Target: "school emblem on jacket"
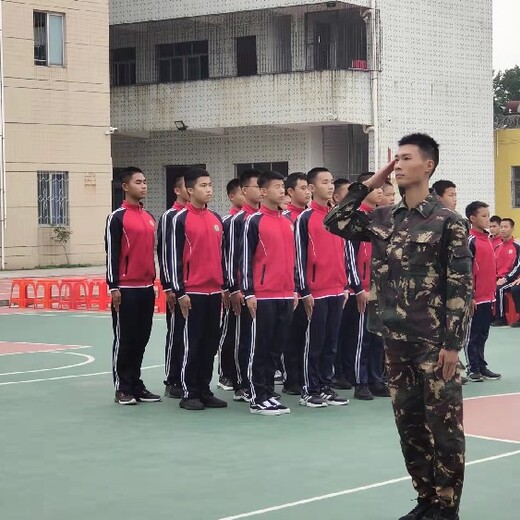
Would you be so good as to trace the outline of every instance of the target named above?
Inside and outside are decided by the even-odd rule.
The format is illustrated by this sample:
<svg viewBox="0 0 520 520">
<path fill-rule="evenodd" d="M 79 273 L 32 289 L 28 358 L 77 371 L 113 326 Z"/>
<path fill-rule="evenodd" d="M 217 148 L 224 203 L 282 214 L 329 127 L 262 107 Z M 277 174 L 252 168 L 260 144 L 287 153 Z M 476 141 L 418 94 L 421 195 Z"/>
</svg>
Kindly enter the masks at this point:
<svg viewBox="0 0 520 520">
<path fill-rule="evenodd" d="M 214 230 L 217 232 L 221 231 L 220 230 L 220 226 L 216 224 L 214 226 Z"/>
<path fill-rule="evenodd" d="M 511 250 L 510 248 L 509 253 L 511 256 L 514 252 L 514 250 L 512 249 Z"/>
</svg>

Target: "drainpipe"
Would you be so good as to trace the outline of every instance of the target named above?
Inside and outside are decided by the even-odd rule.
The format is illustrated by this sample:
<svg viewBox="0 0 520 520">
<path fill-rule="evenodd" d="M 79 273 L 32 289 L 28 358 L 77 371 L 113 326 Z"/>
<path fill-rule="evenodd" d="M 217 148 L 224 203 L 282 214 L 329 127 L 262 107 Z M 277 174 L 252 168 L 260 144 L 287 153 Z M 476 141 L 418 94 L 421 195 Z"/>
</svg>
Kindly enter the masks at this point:
<svg viewBox="0 0 520 520">
<path fill-rule="evenodd" d="M 371 42 L 371 73 L 370 71 L 372 102 L 372 111 L 373 119 L 372 123 L 373 141 L 373 149 L 374 171 L 378 169 L 380 164 L 379 141 L 379 70 L 377 70 L 377 59 L 378 51 L 377 47 L 378 43 L 376 9 L 376 0 L 371 0 L 370 9 L 370 18 L 369 22 Z"/>
<path fill-rule="evenodd" d="M 3 33 L 3 0 L 0 0 L 0 127 L 1 137 L 0 152 L 1 156 L 0 161 L 0 227 L 1 237 L 0 248 L 1 264 L 0 266 L 1 270 L 5 270 L 6 257 L 5 250 L 5 237 L 7 226 L 7 194 L 6 164 L 5 151 L 5 100 L 4 77 L 4 56 Z"/>
</svg>

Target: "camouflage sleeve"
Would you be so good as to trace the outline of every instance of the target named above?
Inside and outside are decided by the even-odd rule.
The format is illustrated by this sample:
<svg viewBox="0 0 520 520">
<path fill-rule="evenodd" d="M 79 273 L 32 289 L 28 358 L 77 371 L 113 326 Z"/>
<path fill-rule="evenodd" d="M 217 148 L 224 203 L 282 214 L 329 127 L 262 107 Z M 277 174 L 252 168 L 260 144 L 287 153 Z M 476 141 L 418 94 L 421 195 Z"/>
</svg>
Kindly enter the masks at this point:
<svg viewBox="0 0 520 520">
<path fill-rule="evenodd" d="M 350 186 L 347 196 L 336 206 L 329 212 L 324 221 L 324 225 L 327 230 L 347 240 L 353 240 L 369 242 L 371 236 L 367 228 L 371 218 L 364 213 L 357 210 L 370 191 L 368 187 L 362 183 L 356 182 Z"/>
<path fill-rule="evenodd" d="M 461 350 L 466 340 L 469 324 L 471 300 L 473 296 L 473 284 L 472 255 L 468 245 L 468 224 L 464 219 L 460 219 L 447 225 L 446 257 L 447 261 L 446 270 L 447 275 L 446 286 L 446 337 L 444 346 L 445 350 Z"/>
</svg>

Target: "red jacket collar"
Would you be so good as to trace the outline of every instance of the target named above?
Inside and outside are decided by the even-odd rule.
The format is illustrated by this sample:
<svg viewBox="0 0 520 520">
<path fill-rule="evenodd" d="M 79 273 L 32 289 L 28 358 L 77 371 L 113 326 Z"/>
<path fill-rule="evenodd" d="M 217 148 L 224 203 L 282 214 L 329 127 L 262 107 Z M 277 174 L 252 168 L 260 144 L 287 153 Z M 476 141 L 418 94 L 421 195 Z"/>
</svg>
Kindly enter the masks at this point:
<svg viewBox="0 0 520 520">
<path fill-rule="evenodd" d="M 260 212 L 266 215 L 270 216 L 279 217 L 281 214 L 282 213 L 280 209 L 274 210 L 272 210 L 263 205 L 262 205 L 260 209 Z"/>
<path fill-rule="evenodd" d="M 301 214 L 306 208 L 301 208 L 296 206 L 291 203 L 290 202 L 287 206 L 287 211 L 288 211 L 295 216 L 297 216 Z"/>
<path fill-rule="evenodd" d="M 327 205 L 328 206 L 324 206 L 320 204 L 313 200 L 310 204 L 310 207 L 314 210 L 321 213 L 326 214 L 330 211 L 330 207 Z"/>
<path fill-rule="evenodd" d="M 233 216 L 237 214 L 237 213 L 242 210 L 240 209 L 239 209 L 233 206 L 233 208 L 232 206 L 229 212 L 229 214 Z"/>
<path fill-rule="evenodd" d="M 484 238 L 488 239 L 490 238 L 489 233 L 488 231 L 483 231 L 483 232 L 473 228 L 471 228 L 470 233 L 472 235 L 476 237 Z"/>
<path fill-rule="evenodd" d="M 125 200 L 124 200 L 121 206 L 128 210 L 137 211 L 142 211 L 143 209 L 143 204 L 141 203 L 137 204 L 139 205 L 131 204 Z"/>
<path fill-rule="evenodd" d="M 175 201 L 172 207 L 175 210 L 180 211 L 186 207 L 186 206 L 182 204 L 177 201 Z"/>
<path fill-rule="evenodd" d="M 242 206 L 242 210 L 248 215 L 251 215 L 257 212 L 258 212 L 258 208 L 254 208 L 246 203 Z"/>
<path fill-rule="evenodd" d="M 194 214 L 201 215 L 202 215 L 208 212 L 207 206 L 201 209 L 195 207 L 190 203 L 189 202 L 186 206 L 187 210 Z"/>
<path fill-rule="evenodd" d="M 503 240 L 502 244 L 510 244 L 514 242 L 515 242 L 515 238 L 513 237 L 510 238 L 510 239 L 506 241 L 507 240 Z"/>
</svg>

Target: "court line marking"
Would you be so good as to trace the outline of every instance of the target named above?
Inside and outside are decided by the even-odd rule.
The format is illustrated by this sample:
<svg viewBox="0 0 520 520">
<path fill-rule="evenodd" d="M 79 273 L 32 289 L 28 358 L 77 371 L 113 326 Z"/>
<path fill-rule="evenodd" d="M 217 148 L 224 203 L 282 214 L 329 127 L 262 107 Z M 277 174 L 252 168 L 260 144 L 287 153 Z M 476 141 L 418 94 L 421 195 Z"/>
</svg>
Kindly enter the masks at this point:
<svg viewBox="0 0 520 520">
<path fill-rule="evenodd" d="M 95 361 L 95 357 L 85 354 L 74 352 L 69 352 L 65 351 L 59 352 L 58 353 L 66 354 L 86 358 L 86 360 L 79 363 L 68 365 L 56 367 L 39 369 L 23 371 L 12 372 L 6 373 L 0 373 L 0 376 L 6 376 L 26 374 L 33 373 L 39 373 L 43 372 L 61 370 L 83 366 L 91 363 Z"/>
<path fill-rule="evenodd" d="M 336 492 L 275 506 L 246 513 L 221 518 L 218 520 L 237 520 L 261 515 L 315 502 L 346 495 L 378 488 L 403 482 L 412 479 L 407 476 L 368 485 L 352 488 Z M 516 450 L 498 455 L 476 460 L 466 463 L 466 466 L 471 466 L 514 456 L 520 454 L 520 450 Z"/>
<path fill-rule="evenodd" d="M 490 437 L 486 436 L 475 435 L 467 433 L 466 432 L 464 436 L 478 439 L 483 440 L 498 442 L 502 442 L 514 444 L 520 444 L 520 441 L 507 439 Z"/>
<path fill-rule="evenodd" d="M 509 393 L 505 393 L 488 395 L 476 396 L 472 397 L 464 398 L 464 401 L 476 400 L 489 398 L 496 397 L 504 397 L 509 396 L 520 395 L 520 392 L 511 392 Z"/>
<path fill-rule="evenodd" d="M 25 345 L 35 345 L 35 344 L 48 346 L 51 347 L 57 347 L 59 348 L 44 350 L 29 351 L 19 352 L 12 352 L 0 353 L 0 356 L 18 355 L 27 354 L 50 353 L 61 352 L 65 352 L 69 350 L 77 350 L 81 349 L 92 348 L 92 346 L 68 345 L 31 342 L 13 341 L 12 342 L 6 341 L 0 341 L 0 348 L 2 344 L 13 344 L 13 343 Z"/>
<path fill-rule="evenodd" d="M 14 385 L 19 384 L 25 384 L 39 382 L 52 381 L 72 379 L 105 375 L 112 375 L 112 371 L 105 371 L 103 372 L 92 373 L 84 374 L 77 374 L 45 378 L 44 378 L 16 381 L 1 382 L 0 386 Z M 164 368 L 164 364 L 160 364 L 156 365 L 153 365 L 140 368 L 143 370 L 158 368 Z"/>
</svg>

